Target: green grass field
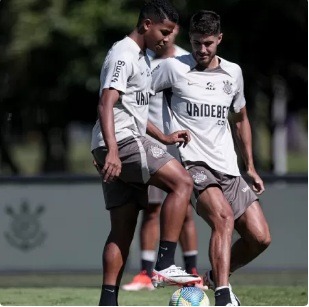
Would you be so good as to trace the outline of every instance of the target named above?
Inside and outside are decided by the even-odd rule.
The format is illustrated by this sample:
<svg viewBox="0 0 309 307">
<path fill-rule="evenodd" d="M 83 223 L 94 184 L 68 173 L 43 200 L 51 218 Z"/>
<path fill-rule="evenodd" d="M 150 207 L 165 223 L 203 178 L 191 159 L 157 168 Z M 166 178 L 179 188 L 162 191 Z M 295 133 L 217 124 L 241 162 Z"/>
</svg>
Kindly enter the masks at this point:
<svg viewBox="0 0 309 307">
<path fill-rule="evenodd" d="M 1 305 L 16 306 L 92 306 L 98 305 L 100 290 L 101 277 L 99 273 L 87 274 L 72 274 L 51 273 L 47 274 L 0 274 L 0 301 Z M 244 306 L 304 306 L 308 304 L 308 276 L 307 272 L 290 272 L 246 272 L 238 273 L 231 277 L 231 281 L 234 290 Z M 178 288 L 174 287 L 165 287 L 167 288 L 151 291 L 127 292 L 120 290 L 119 299 L 119 304 L 126 306 L 167 306 L 171 295 Z M 214 305 L 213 291 L 209 290 L 206 292 L 210 300 L 211 305 Z M 123 280 L 123 284 L 132 278 L 132 274 L 126 274 Z"/>
</svg>

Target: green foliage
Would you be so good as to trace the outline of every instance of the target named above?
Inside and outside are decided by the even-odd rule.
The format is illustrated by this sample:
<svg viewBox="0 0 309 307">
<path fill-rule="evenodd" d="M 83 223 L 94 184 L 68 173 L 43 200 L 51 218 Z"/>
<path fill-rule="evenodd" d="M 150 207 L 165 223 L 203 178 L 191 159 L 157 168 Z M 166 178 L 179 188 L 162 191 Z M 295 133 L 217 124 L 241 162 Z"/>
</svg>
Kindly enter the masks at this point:
<svg viewBox="0 0 309 307">
<path fill-rule="evenodd" d="M 7 137 L 13 140 L 17 137 L 19 142 L 27 141 L 28 133 L 37 132 L 43 134 L 38 139 L 43 142 L 40 147 L 45 149 L 42 160 L 45 164 L 56 159 L 49 152 L 48 147 L 52 142 L 53 129 L 59 129 L 57 142 L 62 146 L 62 160 L 66 159 L 67 145 L 66 135 L 67 126 L 73 121 L 93 123 L 96 117 L 100 70 L 104 57 L 113 43 L 131 32 L 136 24 L 140 6 L 144 1 L 140 0 L 3 0 L 0 3 L 1 50 L 0 65 L 0 131 L 6 131 Z M 268 131 L 267 139 L 271 139 L 272 124 L 270 113 L 273 94 L 272 84 L 274 76 L 279 76 L 284 81 L 288 94 L 288 112 L 302 112 L 307 110 L 307 2 L 300 0 L 295 1 L 263 0 L 210 0 L 206 2 L 202 0 L 189 1 L 185 0 L 172 1 L 179 10 L 182 29 L 176 42 L 190 51 L 187 32 L 190 16 L 199 9 L 215 10 L 221 15 L 224 37 L 219 49 L 220 55 L 241 65 L 245 80 L 245 92 L 249 114 L 254 124 L 254 138 L 259 135 L 262 129 Z M 269 171 L 271 160 L 256 161 L 264 170 Z M 257 147 L 254 152 L 257 157 L 263 156 L 264 152 Z M 39 173 L 54 168 L 38 166 Z M 10 151 L 9 143 L 0 145 Z M 12 118 L 9 123 L 4 120 L 8 117 Z M 66 171 L 61 166 L 57 171 Z M 292 40 L 287 34 L 292 35 Z"/>
<path fill-rule="evenodd" d="M 98 74 L 104 55 L 114 41 L 130 31 L 135 25 L 137 18 L 137 12 L 128 12 L 122 9 L 123 1 L 108 1 L 96 0 L 76 1 L 62 0 L 44 1 L 44 5 L 41 0 L 12 0 L 8 9 L 13 14 L 15 22 L 11 25 L 11 41 L 6 47 L 8 59 L 15 62 L 24 67 L 29 67 L 29 61 L 33 52 L 38 49 L 46 61 L 44 69 L 50 65 L 53 55 L 62 58 L 60 62 L 67 63 L 58 70 L 60 80 L 59 87 L 70 86 L 75 83 L 82 85 L 86 80 L 94 78 L 98 79 Z M 118 37 L 109 37 L 108 32 L 111 30 L 119 33 Z M 91 86 L 87 89 L 98 91 L 98 82 L 95 86 Z M 29 72 L 20 76 L 26 83 Z"/>
</svg>

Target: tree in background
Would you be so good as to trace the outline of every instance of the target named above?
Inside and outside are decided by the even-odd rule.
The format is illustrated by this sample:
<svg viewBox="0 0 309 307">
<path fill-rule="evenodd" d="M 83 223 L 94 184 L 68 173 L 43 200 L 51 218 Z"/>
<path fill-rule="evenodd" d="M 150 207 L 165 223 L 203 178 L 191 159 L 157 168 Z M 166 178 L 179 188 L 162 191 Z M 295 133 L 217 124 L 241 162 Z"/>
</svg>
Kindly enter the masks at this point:
<svg viewBox="0 0 309 307">
<path fill-rule="evenodd" d="M 3 8 L 1 16 L 11 16 L 10 20 L 6 20 L 4 28 L 8 31 L 6 41 L 2 45 L 6 55 L 2 58 L 1 67 L 6 72 L 1 81 L 3 108 L 2 113 L 12 114 L 14 128 L 20 143 L 28 130 L 38 130 L 41 134 L 41 142 L 43 146 L 43 155 L 42 172 L 52 172 L 67 171 L 67 154 L 68 146 L 67 127 L 71 120 L 77 119 L 84 121 L 95 121 L 99 82 L 98 77 L 101 64 L 105 52 L 110 46 L 115 34 L 126 33 L 126 29 L 130 27 L 132 22 L 132 16 L 128 13 L 121 10 L 122 1 L 102 1 L 94 0 L 80 1 L 60 0 L 48 1 L 32 0 L 28 1 L 20 0 L 14 0 L 0 4 Z M 4 85 L 4 78 L 9 79 Z"/>
<path fill-rule="evenodd" d="M 18 168 L 12 159 L 9 145 L 24 141 L 28 131 L 36 131 L 42 146 L 43 160 L 40 169 L 41 173 L 69 171 L 67 157 L 69 142 L 67 133 L 70 122 L 75 121 L 95 123 L 98 95 L 100 70 L 104 56 L 115 40 L 120 39 L 129 32 L 136 22 L 136 15 L 143 0 L 45 0 L 1 0 L 0 5 L 1 48 L 0 67 L 0 129 L 2 133 L 1 144 L 1 159 L 9 157 L 6 162 L 10 170 L 8 173 L 18 173 Z M 281 80 L 286 87 L 288 111 L 296 115 L 307 108 L 307 2 L 299 0 L 280 1 L 276 0 L 210 0 L 206 2 L 202 0 L 189 1 L 183 0 L 174 0 L 174 4 L 180 10 L 182 30 L 177 38 L 177 43 L 185 48 L 190 48 L 187 34 L 190 15 L 200 9 L 214 10 L 221 15 L 225 42 L 220 47 L 219 54 L 241 65 L 243 69 L 250 119 L 253 124 L 253 131 L 258 141 L 259 131 L 266 125 L 267 131 L 273 131 L 271 108 L 274 93 L 273 82 L 274 78 Z M 260 161 L 261 142 L 254 140 L 257 167 L 270 171 L 272 167 L 271 154 L 267 152 L 265 161 Z"/>
</svg>

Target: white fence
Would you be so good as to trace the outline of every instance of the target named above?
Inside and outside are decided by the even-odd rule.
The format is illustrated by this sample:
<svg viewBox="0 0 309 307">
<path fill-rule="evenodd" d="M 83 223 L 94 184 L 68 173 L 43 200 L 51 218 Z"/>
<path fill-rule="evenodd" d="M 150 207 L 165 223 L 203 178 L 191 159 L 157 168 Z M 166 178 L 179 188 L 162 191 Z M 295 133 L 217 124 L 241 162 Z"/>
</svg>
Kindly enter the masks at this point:
<svg viewBox="0 0 309 307">
<path fill-rule="evenodd" d="M 43 177 L 39 178 L 0 178 L 0 271 L 39 270 L 100 270 L 102 249 L 109 231 L 109 214 L 104 207 L 100 182 L 98 178 L 90 177 L 81 178 L 71 177 L 54 177 L 50 178 Z M 261 197 L 261 203 L 271 228 L 272 238 L 272 244 L 263 254 L 246 267 L 250 269 L 307 269 L 308 265 L 308 186 L 307 177 L 290 178 L 284 177 L 270 177 L 265 181 L 267 190 Z M 198 267 L 203 268 L 209 267 L 208 253 L 208 244 L 210 233 L 209 228 L 199 216 L 195 216 L 198 232 L 199 250 Z M 140 264 L 138 235 L 136 235 L 131 247 L 131 252 L 127 267 L 128 270 L 138 270 Z M 180 250 L 178 247 L 176 258 L 178 264 L 183 265 Z"/>
</svg>

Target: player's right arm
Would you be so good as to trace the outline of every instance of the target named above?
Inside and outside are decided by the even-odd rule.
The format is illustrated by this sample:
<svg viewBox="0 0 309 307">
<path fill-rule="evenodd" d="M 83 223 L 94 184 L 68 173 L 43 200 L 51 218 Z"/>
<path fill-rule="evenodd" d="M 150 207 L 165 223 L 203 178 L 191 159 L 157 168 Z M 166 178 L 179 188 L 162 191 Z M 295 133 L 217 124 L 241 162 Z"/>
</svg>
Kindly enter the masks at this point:
<svg viewBox="0 0 309 307">
<path fill-rule="evenodd" d="M 178 147 L 183 146 L 184 148 L 191 139 L 189 130 L 179 130 L 167 135 L 168 134 L 165 134 L 156 126 L 150 121 L 148 119 L 147 124 L 147 134 L 150 134 L 149 135 L 163 144 L 168 145 L 178 144 Z"/>
<path fill-rule="evenodd" d="M 106 88 L 102 91 L 98 106 L 98 114 L 102 133 L 108 152 L 105 161 L 105 163 L 101 171 L 103 178 L 104 182 L 110 182 L 116 179 L 120 175 L 121 169 L 121 162 L 119 158 L 118 149 L 117 143 L 115 135 L 115 128 L 113 108 L 115 104 L 118 100 L 120 95 L 117 89 L 110 88 Z"/>
</svg>

